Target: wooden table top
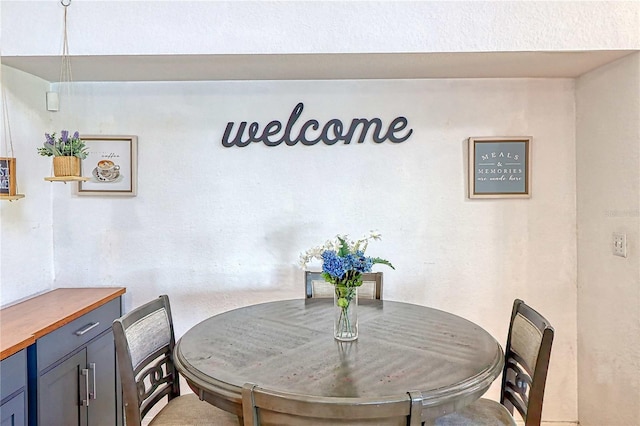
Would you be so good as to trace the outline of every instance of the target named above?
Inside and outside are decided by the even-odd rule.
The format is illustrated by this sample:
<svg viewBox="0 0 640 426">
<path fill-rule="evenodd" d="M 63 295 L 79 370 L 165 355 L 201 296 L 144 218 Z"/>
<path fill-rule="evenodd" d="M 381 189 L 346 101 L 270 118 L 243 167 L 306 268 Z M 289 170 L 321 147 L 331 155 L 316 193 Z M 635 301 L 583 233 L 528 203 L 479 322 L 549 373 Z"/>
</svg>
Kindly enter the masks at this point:
<svg viewBox="0 0 640 426">
<path fill-rule="evenodd" d="M 452 314 L 422 306 L 398 302 L 375 300 L 360 300 L 358 305 L 359 337 L 355 342 L 340 343 L 333 338 L 333 299 L 304 299 L 273 302 L 241 308 L 212 317 L 193 327 L 176 344 L 174 359 L 178 370 L 201 398 L 229 412 L 241 414 L 241 387 L 247 382 L 278 391 L 318 396 L 354 398 L 354 403 L 395 397 L 410 391 L 421 391 L 423 396 L 423 419 L 428 420 L 459 409 L 480 397 L 502 371 L 503 353 L 497 341 L 478 325 Z"/>
<path fill-rule="evenodd" d="M 0 310 L 0 359 L 4 359 L 34 343 L 39 338 L 125 293 L 126 289 L 121 287 L 99 287 L 95 288 L 60 288 L 35 296 L 24 301 Z"/>
</svg>

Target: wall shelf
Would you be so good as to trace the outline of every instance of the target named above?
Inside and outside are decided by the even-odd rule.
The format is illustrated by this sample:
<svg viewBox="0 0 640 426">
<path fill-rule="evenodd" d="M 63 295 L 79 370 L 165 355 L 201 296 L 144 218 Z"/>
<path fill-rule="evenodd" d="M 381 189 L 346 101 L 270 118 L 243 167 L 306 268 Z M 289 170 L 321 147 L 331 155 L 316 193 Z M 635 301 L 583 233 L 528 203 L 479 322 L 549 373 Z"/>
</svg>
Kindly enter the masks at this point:
<svg viewBox="0 0 640 426">
<path fill-rule="evenodd" d="M 60 176 L 58 177 L 48 177 L 44 178 L 45 181 L 56 182 L 63 182 L 65 183 L 69 181 L 76 182 L 82 182 L 87 181 L 90 179 L 86 177 L 76 176 Z"/>
<path fill-rule="evenodd" d="M 25 195 L 23 194 L 16 194 L 14 195 L 0 195 L 0 200 L 4 200 L 11 201 L 17 200 L 25 197 Z"/>
</svg>

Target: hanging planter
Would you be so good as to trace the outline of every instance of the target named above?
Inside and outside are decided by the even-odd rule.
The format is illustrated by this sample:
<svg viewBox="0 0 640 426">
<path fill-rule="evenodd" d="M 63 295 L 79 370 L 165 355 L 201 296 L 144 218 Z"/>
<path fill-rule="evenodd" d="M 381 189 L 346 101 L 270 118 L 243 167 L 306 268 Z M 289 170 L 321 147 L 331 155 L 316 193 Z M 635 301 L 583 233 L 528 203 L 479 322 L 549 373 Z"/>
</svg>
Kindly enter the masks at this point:
<svg viewBox="0 0 640 426">
<path fill-rule="evenodd" d="M 45 181 L 86 181 L 90 178 L 81 177 L 80 168 L 80 160 L 86 159 L 88 152 L 85 143 L 80 137 L 77 130 L 71 135 L 68 130 L 62 130 L 59 137 L 56 137 L 56 133 L 49 134 L 45 132 L 45 141 L 43 145 L 37 149 L 40 155 L 53 157 L 53 177 L 45 177 Z M 71 0 L 61 0 L 60 2 L 64 8 L 64 17 L 63 44 L 61 60 L 60 81 L 62 87 L 67 86 L 70 90 L 71 76 L 71 63 L 69 54 L 67 30 L 67 10 L 71 3 Z"/>
<path fill-rule="evenodd" d="M 88 152 L 84 141 L 79 136 L 77 131 L 71 136 L 67 130 L 62 130 L 60 137 L 56 138 L 56 134 L 45 134 L 46 139 L 42 147 L 38 148 L 38 153 L 44 156 L 53 157 L 53 173 L 55 177 L 51 178 L 45 178 L 45 180 L 54 181 L 81 180 L 85 179 L 80 177 L 80 160 L 86 158 Z"/>
<path fill-rule="evenodd" d="M 80 176 L 80 158 L 73 156 L 57 156 L 53 158 L 53 164 L 54 176 L 58 177 L 73 176 Z"/>
</svg>

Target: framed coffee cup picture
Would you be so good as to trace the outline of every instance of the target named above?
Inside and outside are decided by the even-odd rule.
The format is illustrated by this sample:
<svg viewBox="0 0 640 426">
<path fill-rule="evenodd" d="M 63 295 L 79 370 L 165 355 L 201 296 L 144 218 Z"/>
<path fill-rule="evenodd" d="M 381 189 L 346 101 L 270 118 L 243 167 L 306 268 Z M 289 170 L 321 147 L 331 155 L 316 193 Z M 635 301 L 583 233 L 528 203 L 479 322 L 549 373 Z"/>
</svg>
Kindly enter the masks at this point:
<svg viewBox="0 0 640 426">
<path fill-rule="evenodd" d="M 83 182 L 78 182 L 78 195 L 136 196 L 137 187 L 137 136 L 130 136 L 81 135 L 81 139 L 85 142 L 88 150 L 88 156 L 81 161 L 81 176 L 89 179 Z"/>
<path fill-rule="evenodd" d="M 531 145 L 532 137 L 524 136 L 516 137 L 469 137 L 468 194 L 469 198 L 531 198 Z"/>
</svg>

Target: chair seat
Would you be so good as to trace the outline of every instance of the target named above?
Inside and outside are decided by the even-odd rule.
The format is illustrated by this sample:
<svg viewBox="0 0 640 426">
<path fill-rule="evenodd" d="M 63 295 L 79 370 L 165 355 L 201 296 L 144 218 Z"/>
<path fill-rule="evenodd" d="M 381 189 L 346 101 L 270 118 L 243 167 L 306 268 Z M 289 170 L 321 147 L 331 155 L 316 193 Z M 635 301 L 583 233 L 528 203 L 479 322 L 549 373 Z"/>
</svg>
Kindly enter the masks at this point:
<svg viewBox="0 0 640 426">
<path fill-rule="evenodd" d="M 452 413 L 437 419 L 435 423 L 436 426 L 517 426 L 513 417 L 503 405 L 495 401 L 487 399 L 481 398 L 460 411 Z"/>
<path fill-rule="evenodd" d="M 203 426 L 207 425 L 224 426 L 239 426 L 239 420 L 237 416 L 217 408 L 206 402 L 199 400 L 195 394 L 186 394 L 173 399 L 150 421 L 149 426 Z"/>
</svg>

